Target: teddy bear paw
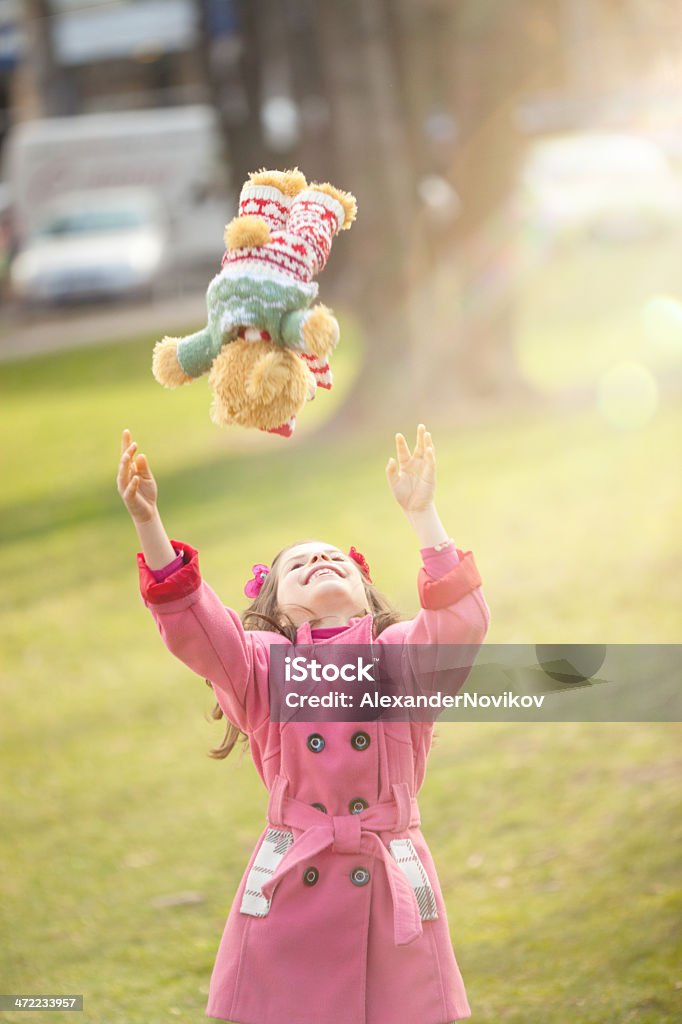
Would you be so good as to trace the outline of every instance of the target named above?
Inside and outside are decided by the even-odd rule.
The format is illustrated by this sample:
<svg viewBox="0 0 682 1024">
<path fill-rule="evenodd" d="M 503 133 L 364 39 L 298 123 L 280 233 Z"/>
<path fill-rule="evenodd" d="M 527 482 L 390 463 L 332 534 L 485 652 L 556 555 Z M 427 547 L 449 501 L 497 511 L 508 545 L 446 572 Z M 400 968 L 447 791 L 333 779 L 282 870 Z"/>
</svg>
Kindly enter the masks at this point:
<svg viewBox="0 0 682 1024">
<path fill-rule="evenodd" d="M 303 324 L 302 333 L 306 350 L 311 354 L 321 359 L 327 358 L 338 342 L 340 334 L 338 322 L 329 309 L 322 304 L 316 304 L 310 311 Z"/>
<path fill-rule="evenodd" d="M 179 361 L 177 353 L 179 338 L 166 336 L 156 344 L 153 351 L 152 370 L 154 378 L 165 387 L 173 389 L 190 382 L 194 379 L 185 373 Z"/>
</svg>

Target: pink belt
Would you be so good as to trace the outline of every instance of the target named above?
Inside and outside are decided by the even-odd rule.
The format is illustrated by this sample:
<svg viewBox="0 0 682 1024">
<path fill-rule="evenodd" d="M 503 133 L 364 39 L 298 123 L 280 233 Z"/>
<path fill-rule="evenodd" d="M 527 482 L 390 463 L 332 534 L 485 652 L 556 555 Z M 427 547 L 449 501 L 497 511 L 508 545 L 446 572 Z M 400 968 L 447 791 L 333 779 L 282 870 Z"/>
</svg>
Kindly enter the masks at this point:
<svg viewBox="0 0 682 1024">
<path fill-rule="evenodd" d="M 290 871 L 328 847 L 339 853 L 375 855 L 382 859 L 386 870 L 393 906 L 395 945 L 406 945 L 423 933 L 420 910 L 413 888 L 380 837 L 381 832 L 401 832 L 420 825 L 421 821 L 417 798 L 411 796 L 408 785 L 404 782 L 392 784 L 393 800 L 372 805 L 358 813 L 335 816 L 325 815 L 308 804 L 286 794 L 289 780 L 278 774 L 270 791 L 267 815 L 269 823 L 276 828 L 287 826 L 303 831 L 294 841 L 271 876 L 262 886 L 263 895 L 269 899 L 280 880 Z"/>
</svg>

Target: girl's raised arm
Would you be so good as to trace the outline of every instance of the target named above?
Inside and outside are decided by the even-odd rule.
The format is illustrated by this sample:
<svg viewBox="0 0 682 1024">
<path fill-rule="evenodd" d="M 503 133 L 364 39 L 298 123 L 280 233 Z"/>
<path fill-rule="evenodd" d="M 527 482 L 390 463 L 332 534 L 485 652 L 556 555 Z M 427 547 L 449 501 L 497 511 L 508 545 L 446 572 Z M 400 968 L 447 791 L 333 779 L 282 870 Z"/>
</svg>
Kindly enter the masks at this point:
<svg viewBox="0 0 682 1024">
<path fill-rule="evenodd" d="M 158 488 L 145 455 L 141 454 L 136 456 L 137 443 L 132 441 L 130 431 L 126 429 L 122 432 L 121 453 L 117 478 L 117 488 L 135 526 L 147 564 L 152 569 L 160 569 L 172 561 L 176 556 L 160 517 L 157 505 Z"/>
<path fill-rule="evenodd" d="M 389 459 L 386 470 L 389 485 L 396 500 L 403 509 L 416 534 L 424 563 L 417 578 L 421 610 L 413 620 L 390 627 L 381 634 L 388 642 L 398 640 L 415 644 L 481 644 L 486 634 L 490 620 L 490 611 L 481 589 L 481 579 L 471 551 L 457 550 L 441 521 L 434 503 L 436 473 L 435 450 L 430 433 L 420 423 L 414 450 L 411 454 L 403 434 L 396 434 L 396 458 Z"/>
<path fill-rule="evenodd" d="M 142 599 L 152 615 L 167 648 L 194 672 L 212 683 L 218 701 L 227 717 L 243 731 L 254 729 L 268 714 L 267 687 L 256 687 L 256 669 L 261 661 L 267 669 L 267 649 L 256 631 L 245 631 L 237 612 L 224 606 L 218 597 L 201 576 L 197 551 L 187 544 L 170 540 L 164 528 L 156 505 L 157 486 L 144 454 L 133 457 L 137 446 L 126 429 L 122 438 L 122 450 L 117 480 L 118 490 L 136 528 L 142 549 L 137 556 Z M 158 571 L 167 567 L 171 570 L 163 579 Z"/>
</svg>

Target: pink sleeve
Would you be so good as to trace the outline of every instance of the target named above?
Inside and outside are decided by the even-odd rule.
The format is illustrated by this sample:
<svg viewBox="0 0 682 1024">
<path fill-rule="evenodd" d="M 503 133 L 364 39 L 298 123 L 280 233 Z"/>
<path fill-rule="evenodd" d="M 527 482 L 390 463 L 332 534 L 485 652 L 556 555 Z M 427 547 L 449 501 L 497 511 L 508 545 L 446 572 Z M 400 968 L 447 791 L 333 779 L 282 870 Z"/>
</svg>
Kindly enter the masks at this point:
<svg viewBox="0 0 682 1024">
<path fill-rule="evenodd" d="M 380 640 L 418 644 L 482 644 L 490 624 L 490 611 L 482 591 L 482 581 L 472 551 L 464 551 L 451 544 L 438 552 L 431 548 L 422 549 L 423 564 L 418 573 L 417 586 L 421 608 L 415 619 L 389 626 L 380 636 Z"/>
<path fill-rule="evenodd" d="M 422 549 L 423 564 L 418 573 L 417 585 L 421 608 L 413 619 L 397 623 L 384 630 L 377 639 L 377 643 L 393 643 L 413 645 L 407 652 L 420 686 L 426 692 L 442 677 L 433 673 L 448 670 L 447 693 L 455 694 L 465 683 L 489 628 L 490 611 L 481 589 L 482 581 L 472 553 L 449 545 L 445 550 Z"/>
<path fill-rule="evenodd" d="M 158 581 L 140 551 L 137 556 L 142 600 L 149 610 L 168 649 L 195 673 L 211 682 L 218 701 L 227 718 L 244 731 L 253 731 L 269 714 L 267 684 L 269 651 L 260 631 L 245 631 L 237 612 L 224 606 L 211 588 L 201 577 L 197 551 L 188 545 L 172 541 L 174 548 L 183 551 L 181 566 L 164 580 Z"/>
<path fill-rule="evenodd" d="M 436 579 L 444 576 L 458 564 L 459 560 L 458 550 L 452 540 L 444 544 L 420 549 L 423 566 L 430 577 Z"/>
</svg>

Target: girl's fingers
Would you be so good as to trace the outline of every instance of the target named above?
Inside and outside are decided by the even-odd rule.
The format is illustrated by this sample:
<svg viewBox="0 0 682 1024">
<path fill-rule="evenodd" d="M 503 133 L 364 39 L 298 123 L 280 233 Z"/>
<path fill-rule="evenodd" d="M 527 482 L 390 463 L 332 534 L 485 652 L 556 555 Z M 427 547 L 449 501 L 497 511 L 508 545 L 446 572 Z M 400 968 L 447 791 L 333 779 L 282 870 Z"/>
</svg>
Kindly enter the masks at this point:
<svg viewBox="0 0 682 1024">
<path fill-rule="evenodd" d="M 131 481 L 127 487 L 124 492 L 124 500 L 127 502 L 131 501 L 135 496 L 137 491 L 138 485 L 138 478 L 136 477 Z"/>
<path fill-rule="evenodd" d="M 136 460 L 136 469 L 139 474 L 146 479 L 152 480 L 152 475 L 146 456 L 143 454 L 139 454 Z"/>
<path fill-rule="evenodd" d="M 127 446 L 121 457 L 121 465 L 126 464 L 130 461 L 132 457 L 137 446 L 136 442 L 132 442 L 131 444 Z"/>
<path fill-rule="evenodd" d="M 419 424 L 417 430 L 417 434 L 415 446 L 415 455 L 423 456 L 424 448 L 424 440 L 425 428 L 424 424 Z"/>
<path fill-rule="evenodd" d="M 130 478 L 130 458 L 128 454 L 124 453 L 121 458 L 119 465 L 119 468 L 117 476 L 117 485 L 119 488 L 127 486 Z"/>
<path fill-rule="evenodd" d="M 396 450 L 398 458 L 398 461 L 401 467 L 406 464 L 410 457 L 410 452 L 405 438 L 401 433 L 397 433 L 395 438 L 396 442 Z"/>
<path fill-rule="evenodd" d="M 124 453 L 132 447 L 137 447 L 137 443 L 132 441 L 132 438 L 129 430 L 123 430 L 122 439 L 122 454 Z"/>
<path fill-rule="evenodd" d="M 394 458 L 390 457 L 388 461 L 386 468 L 386 473 L 389 483 L 394 482 L 398 477 L 399 473 L 397 464 Z"/>
</svg>

